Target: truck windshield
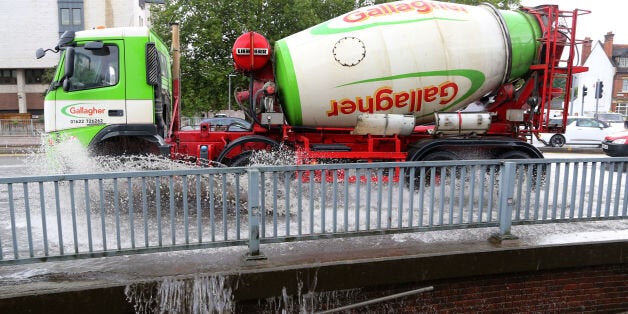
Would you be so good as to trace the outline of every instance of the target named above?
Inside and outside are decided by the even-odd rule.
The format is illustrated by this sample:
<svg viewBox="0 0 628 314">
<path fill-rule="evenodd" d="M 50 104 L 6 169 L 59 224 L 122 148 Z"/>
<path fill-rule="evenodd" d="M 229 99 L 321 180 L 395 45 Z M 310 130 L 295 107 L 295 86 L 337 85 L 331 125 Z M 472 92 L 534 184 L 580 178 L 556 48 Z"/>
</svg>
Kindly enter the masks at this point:
<svg viewBox="0 0 628 314">
<path fill-rule="evenodd" d="M 119 79 L 119 67 L 118 48 L 114 45 L 108 45 L 98 49 L 87 49 L 83 47 L 79 47 L 75 48 L 74 68 L 74 73 L 70 79 L 70 91 L 98 88 L 102 87 L 113 86 L 117 84 Z"/>
</svg>

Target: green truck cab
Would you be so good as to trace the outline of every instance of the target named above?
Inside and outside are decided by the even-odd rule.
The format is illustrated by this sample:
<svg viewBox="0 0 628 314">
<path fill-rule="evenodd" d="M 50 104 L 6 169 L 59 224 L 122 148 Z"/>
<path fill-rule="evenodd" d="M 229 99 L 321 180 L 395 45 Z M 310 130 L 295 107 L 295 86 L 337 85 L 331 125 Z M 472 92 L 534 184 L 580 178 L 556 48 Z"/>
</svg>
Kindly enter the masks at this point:
<svg viewBox="0 0 628 314">
<path fill-rule="evenodd" d="M 62 35 L 57 46 L 53 49 L 38 49 L 37 58 L 43 57 L 46 51 L 61 52 L 59 62 L 53 80 L 46 94 L 44 104 L 45 131 L 59 138 L 75 138 L 96 154 L 143 154 L 147 153 L 167 155 L 170 150 L 169 145 L 165 143 L 172 112 L 172 86 L 171 63 L 167 46 L 153 31 L 144 27 L 98 29 L 76 32 L 67 32 Z"/>
</svg>

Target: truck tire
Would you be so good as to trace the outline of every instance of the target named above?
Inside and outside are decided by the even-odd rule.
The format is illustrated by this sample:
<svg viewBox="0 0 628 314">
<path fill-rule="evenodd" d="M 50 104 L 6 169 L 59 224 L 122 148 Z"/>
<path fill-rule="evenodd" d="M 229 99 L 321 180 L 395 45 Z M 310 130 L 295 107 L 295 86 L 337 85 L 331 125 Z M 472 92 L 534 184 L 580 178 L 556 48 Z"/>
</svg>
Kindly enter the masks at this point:
<svg viewBox="0 0 628 314">
<path fill-rule="evenodd" d="M 424 172 L 424 177 L 421 181 L 421 168 L 415 168 L 414 177 L 412 177 L 410 169 L 407 170 L 406 181 L 409 183 L 413 181 L 415 189 L 420 186 L 422 181 L 424 185 L 428 186 L 432 184 L 432 178 L 435 185 L 440 185 L 443 179 L 443 175 L 446 177 L 457 174 L 457 169 L 454 173 L 450 172 L 451 168 L 447 168 L 447 169 L 445 174 L 441 173 L 441 167 L 435 167 L 432 172 L 432 168 L 426 168 Z M 438 161 L 459 160 L 460 158 L 458 155 L 452 152 L 443 150 L 437 150 L 426 155 L 419 161 Z"/>
<path fill-rule="evenodd" d="M 245 151 L 236 157 L 232 159 L 230 164 L 228 165 L 231 167 L 246 167 L 250 165 L 251 160 L 250 160 L 253 154 L 253 151 Z"/>
<path fill-rule="evenodd" d="M 519 180 L 532 180 L 531 185 L 534 190 L 536 187 L 537 176 L 541 176 L 541 181 L 544 182 L 547 168 L 546 164 L 527 164 L 522 167 L 518 167 L 516 171 L 518 176 Z M 497 159 L 501 160 L 528 159 L 532 159 L 536 157 L 531 156 L 525 152 L 517 150 L 510 150 L 512 151 L 507 151 L 497 156 Z M 497 172 L 497 177 L 499 177 L 499 168 Z M 528 174 L 530 175 L 528 178 Z"/>
<path fill-rule="evenodd" d="M 454 153 L 449 151 L 439 150 L 428 154 L 420 160 L 425 161 L 434 161 L 453 160 L 460 160 L 459 156 Z"/>
<path fill-rule="evenodd" d="M 251 135 L 249 136 L 245 136 L 233 141 L 226 146 L 216 159 L 216 161 L 228 166 L 233 166 L 236 162 L 241 166 L 248 165 L 253 152 L 257 150 L 270 150 L 278 148 L 280 145 L 275 141 L 266 137 L 258 135 Z"/>
<path fill-rule="evenodd" d="M 510 150 L 512 151 L 507 151 L 497 156 L 497 159 L 501 160 L 514 159 L 529 159 L 532 157 L 531 156 L 524 152 L 516 150 Z"/>
</svg>

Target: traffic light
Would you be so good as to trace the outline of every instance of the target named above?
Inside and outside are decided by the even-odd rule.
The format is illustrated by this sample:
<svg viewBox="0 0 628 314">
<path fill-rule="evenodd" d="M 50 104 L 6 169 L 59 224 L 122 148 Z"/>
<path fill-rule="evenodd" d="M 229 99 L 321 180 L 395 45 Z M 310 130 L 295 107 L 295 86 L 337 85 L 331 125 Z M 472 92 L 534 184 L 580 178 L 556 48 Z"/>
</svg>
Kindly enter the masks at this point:
<svg viewBox="0 0 628 314">
<path fill-rule="evenodd" d="M 588 92 L 588 88 L 585 86 L 583 86 L 583 97 L 587 96 Z"/>
<path fill-rule="evenodd" d="M 597 83 L 596 81 L 596 91 L 595 98 L 597 99 L 602 98 L 603 94 L 603 83 L 602 81 L 598 81 Z"/>
</svg>

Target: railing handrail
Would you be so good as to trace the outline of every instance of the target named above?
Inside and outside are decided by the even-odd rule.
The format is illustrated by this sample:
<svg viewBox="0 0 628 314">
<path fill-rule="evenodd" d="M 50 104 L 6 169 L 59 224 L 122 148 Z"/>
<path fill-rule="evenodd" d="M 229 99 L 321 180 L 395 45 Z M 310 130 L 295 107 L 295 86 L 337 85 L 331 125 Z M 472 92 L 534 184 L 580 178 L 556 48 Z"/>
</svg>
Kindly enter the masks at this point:
<svg viewBox="0 0 628 314">
<path fill-rule="evenodd" d="M 44 122 L 40 119 L 0 119 L 0 136 L 39 136 L 43 132 L 44 126 Z"/>
<path fill-rule="evenodd" d="M 198 167 L 200 168 L 186 169 L 141 170 L 126 172 L 85 173 L 65 174 L 31 175 L 16 177 L 0 177 L 0 184 L 17 183 L 25 183 L 55 181 L 75 181 L 99 179 L 128 178 L 190 175 L 205 174 L 244 174 L 249 167 Z M 370 169 L 377 168 L 386 169 L 402 167 L 407 168 L 415 167 L 468 166 L 475 166 L 500 165 L 509 160 L 446 160 L 444 161 L 416 161 L 394 162 L 355 163 L 291 165 L 256 165 L 255 167 L 265 172 L 288 171 L 305 171 L 345 169 Z M 566 159 L 555 158 L 547 159 L 532 159 L 512 160 L 522 165 L 531 165 L 557 163 L 613 163 L 628 162 L 628 157 L 615 157 L 611 159 L 603 157 L 594 157 L 592 158 Z"/>
</svg>

